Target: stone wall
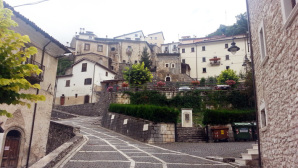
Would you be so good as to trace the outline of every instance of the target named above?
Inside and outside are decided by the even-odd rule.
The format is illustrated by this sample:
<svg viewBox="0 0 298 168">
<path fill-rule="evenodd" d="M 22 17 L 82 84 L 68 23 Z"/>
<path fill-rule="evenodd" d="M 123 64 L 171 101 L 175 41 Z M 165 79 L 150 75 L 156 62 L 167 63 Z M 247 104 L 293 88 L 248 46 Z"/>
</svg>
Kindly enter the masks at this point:
<svg viewBox="0 0 298 168">
<path fill-rule="evenodd" d="M 79 132 L 79 128 L 77 128 L 70 126 L 66 125 L 51 121 L 49 130 L 48 139 L 46 150 L 46 154 L 48 154 L 66 142 L 75 136 L 75 133 Z"/>
<path fill-rule="evenodd" d="M 261 158 L 263 167 L 297 167 L 297 151 L 298 147 L 297 143 L 298 107 L 297 89 L 298 69 L 297 53 L 298 25 L 298 6 L 297 3 L 293 10 L 285 10 L 292 13 L 293 17 L 286 20 L 283 19 L 283 2 L 292 2 L 289 0 L 281 0 L 277 1 L 267 0 L 262 1 L 256 0 L 248 0 L 252 41 L 252 45 L 255 69 L 255 76 L 256 86 L 259 123 L 260 143 Z M 260 48 L 259 31 L 262 21 L 265 43 L 265 57 L 262 58 Z M 285 21 L 291 21 L 287 25 Z"/>
<path fill-rule="evenodd" d="M 143 142 L 152 143 L 164 143 L 175 142 L 175 129 L 174 124 L 170 123 L 154 123 L 150 121 L 136 118 L 129 116 L 108 112 L 110 113 L 105 114 L 102 119 L 102 126 L 122 134 L 124 135 Z"/>
<path fill-rule="evenodd" d="M 89 103 L 87 104 L 76 105 L 66 106 L 61 106 L 57 105 L 53 108 L 55 109 L 67 112 L 78 115 L 89 116 L 96 116 L 100 115 L 98 111 L 98 109 L 95 103 Z"/>
<path fill-rule="evenodd" d="M 199 127 L 177 127 L 177 142 L 201 142 L 206 141 L 206 135 L 204 129 Z"/>
</svg>

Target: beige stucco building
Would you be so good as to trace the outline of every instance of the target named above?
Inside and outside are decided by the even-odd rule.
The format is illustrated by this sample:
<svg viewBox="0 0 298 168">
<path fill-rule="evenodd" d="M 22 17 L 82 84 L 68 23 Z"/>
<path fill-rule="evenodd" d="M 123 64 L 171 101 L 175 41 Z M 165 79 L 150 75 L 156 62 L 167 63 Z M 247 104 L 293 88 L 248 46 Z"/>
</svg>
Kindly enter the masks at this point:
<svg viewBox="0 0 298 168">
<path fill-rule="evenodd" d="M 181 54 L 181 58 L 183 63 L 189 64 L 191 69 L 190 73 L 190 77 L 197 79 L 212 77 L 217 76 L 225 69 L 229 69 L 236 70 L 237 74 L 241 73 L 245 73 L 245 69 L 242 65 L 245 59 L 245 55 L 249 55 L 249 50 L 247 41 L 247 37 L 244 35 L 236 35 L 238 36 L 228 37 L 202 38 L 188 38 L 180 39 L 179 49 L 178 49 Z M 235 54 L 231 54 L 228 50 L 233 40 L 240 49 Z"/>
<path fill-rule="evenodd" d="M 32 41 L 27 45 L 37 47 L 38 52 L 35 56 L 28 60 L 28 63 L 36 64 L 43 70 L 42 74 L 39 78 L 41 81 L 39 90 L 35 89 L 31 89 L 21 92 L 44 95 L 46 97 L 45 101 L 35 103 L 31 103 L 31 108 L 27 108 L 26 106 L 1 104 L 0 108 L 12 113 L 14 117 L 8 118 L 0 115 L 0 125 L 4 132 L 0 134 L 0 163 L 1 167 L 25 167 L 28 157 L 29 145 L 31 141 L 31 149 L 29 161 L 29 166 L 37 161 L 45 155 L 49 129 L 51 112 L 55 90 L 55 82 L 57 66 L 57 57 L 69 51 L 69 50 L 56 40 L 33 23 L 4 3 L 4 7 L 9 8 L 13 10 L 14 16 L 11 18 L 18 23 L 18 27 L 12 28 L 16 32 L 22 35 L 28 35 Z M 8 155 L 9 152 L 14 154 L 12 155 Z M 32 133 L 32 142 L 30 137 Z M 34 127 L 32 127 L 32 123 L 34 123 Z"/>
<path fill-rule="evenodd" d="M 149 44 L 159 46 L 157 47 L 161 47 L 162 43 L 163 45 L 165 40 L 164 37 L 163 32 L 155 32 L 157 33 L 148 34 L 145 38 L 145 42 L 146 40 Z"/>
<path fill-rule="evenodd" d="M 282 167 L 297 167 L 298 163 L 297 157 L 298 143 L 297 133 L 298 123 L 298 79 L 298 48 L 297 44 L 298 38 L 298 9 L 297 0 L 278 0 L 274 1 L 266 0 L 262 1 L 256 0 L 248 0 L 248 11 L 250 23 L 253 54 L 253 59 L 255 74 L 255 78 L 257 98 L 258 115 L 259 119 L 260 148 L 262 164 L 263 168 Z"/>
</svg>

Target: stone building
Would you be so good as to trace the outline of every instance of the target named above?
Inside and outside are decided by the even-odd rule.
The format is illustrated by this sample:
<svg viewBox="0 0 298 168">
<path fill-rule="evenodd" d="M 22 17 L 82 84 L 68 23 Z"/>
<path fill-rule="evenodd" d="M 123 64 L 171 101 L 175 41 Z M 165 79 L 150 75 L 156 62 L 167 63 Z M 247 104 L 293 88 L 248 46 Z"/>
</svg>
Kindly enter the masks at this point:
<svg viewBox="0 0 298 168">
<path fill-rule="evenodd" d="M 23 92 L 27 93 L 44 95 L 47 100 L 35 103 L 31 103 L 31 109 L 20 105 L 7 105 L 1 104 L 0 108 L 12 113 L 13 117 L 9 118 L 0 115 L 0 126 L 2 130 L 0 133 L 0 163 L 1 167 L 25 167 L 28 159 L 29 159 L 28 165 L 30 166 L 41 158 L 46 154 L 46 147 L 48 136 L 53 100 L 55 92 L 55 82 L 57 67 L 57 57 L 69 52 L 71 52 L 59 42 L 37 26 L 32 22 L 23 16 L 8 5 L 5 2 L 3 7 L 12 9 L 14 16 L 11 18 L 18 23 L 18 27 L 11 28 L 16 32 L 22 35 L 28 35 L 32 41 L 27 45 L 37 47 L 38 53 L 26 62 L 37 65 L 43 70 L 42 74 L 38 77 L 40 81 L 40 89 L 30 89 Z M 28 152 L 30 148 L 30 157 L 28 158 Z M 30 138 L 32 134 L 32 139 Z"/>
<path fill-rule="evenodd" d="M 186 38 L 180 39 L 179 50 L 181 54 L 181 58 L 183 63 L 189 64 L 191 69 L 190 73 L 190 77 L 197 79 L 199 79 L 203 77 L 206 78 L 213 76 L 218 76 L 223 70 L 227 69 L 231 69 L 236 70 L 237 74 L 241 73 L 245 73 L 245 69 L 242 65 L 245 59 L 245 55 L 249 54 L 248 44 L 246 35 L 238 35 L 231 37 L 226 37 L 224 36 L 208 38 Z M 238 47 L 240 47 L 240 49 L 236 54 L 232 54 L 227 50 L 230 46 L 233 40 L 233 39 Z"/>
<path fill-rule="evenodd" d="M 180 53 L 161 53 L 157 54 L 157 61 L 156 80 L 170 82 L 188 82 L 192 81 L 192 79 L 189 75 L 190 71 L 189 65 L 187 64 L 181 63 Z"/>
<path fill-rule="evenodd" d="M 297 156 L 298 147 L 297 138 L 298 116 L 298 97 L 297 93 L 298 65 L 297 45 L 298 35 L 298 9 L 297 0 L 282 0 L 276 1 L 266 0 L 262 1 L 256 0 L 248 0 L 248 8 L 253 54 L 253 60 L 255 72 L 255 77 L 259 123 L 260 147 L 262 166 L 266 168 L 279 167 L 297 167 L 298 163 Z"/>
</svg>

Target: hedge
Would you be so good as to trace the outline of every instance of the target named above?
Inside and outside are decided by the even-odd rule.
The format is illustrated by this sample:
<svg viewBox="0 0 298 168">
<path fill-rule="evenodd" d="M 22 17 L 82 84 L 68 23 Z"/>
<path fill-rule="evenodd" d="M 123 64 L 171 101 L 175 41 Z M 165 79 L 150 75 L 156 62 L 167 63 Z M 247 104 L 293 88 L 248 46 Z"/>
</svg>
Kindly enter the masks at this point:
<svg viewBox="0 0 298 168">
<path fill-rule="evenodd" d="M 140 105 L 122 104 L 110 104 L 109 111 L 117 113 L 131 116 L 148 120 L 155 122 L 175 123 L 177 122 L 179 111 L 174 109 L 175 108 L 164 107 L 152 105 Z"/>
<path fill-rule="evenodd" d="M 253 110 L 229 110 L 224 109 L 220 110 L 206 110 L 204 113 L 203 124 L 208 125 L 206 124 L 215 125 L 223 125 L 228 124 L 234 122 L 249 122 L 254 121 L 256 120 L 255 111 Z"/>
</svg>

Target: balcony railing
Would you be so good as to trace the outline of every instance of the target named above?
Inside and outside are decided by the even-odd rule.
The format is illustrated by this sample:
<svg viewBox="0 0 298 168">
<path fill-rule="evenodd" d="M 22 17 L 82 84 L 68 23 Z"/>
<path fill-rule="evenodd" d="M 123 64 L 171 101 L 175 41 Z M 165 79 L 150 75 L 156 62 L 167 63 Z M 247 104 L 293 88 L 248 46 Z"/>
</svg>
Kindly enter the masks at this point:
<svg viewBox="0 0 298 168">
<path fill-rule="evenodd" d="M 28 57 L 25 63 L 26 64 L 30 64 L 37 65 L 42 71 L 39 75 L 35 74 L 30 74 L 32 75 L 25 78 L 32 84 L 41 83 L 39 82 L 43 81 L 44 78 L 45 66 L 40 64 L 40 63 L 37 62 L 32 59 L 28 59 Z"/>
<path fill-rule="evenodd" d="M 212 66 L 215 65 L 220 65 L 220 58 L 211 58 L 213 59 L 209 59 L 210 63 Z"/>
</svg>

